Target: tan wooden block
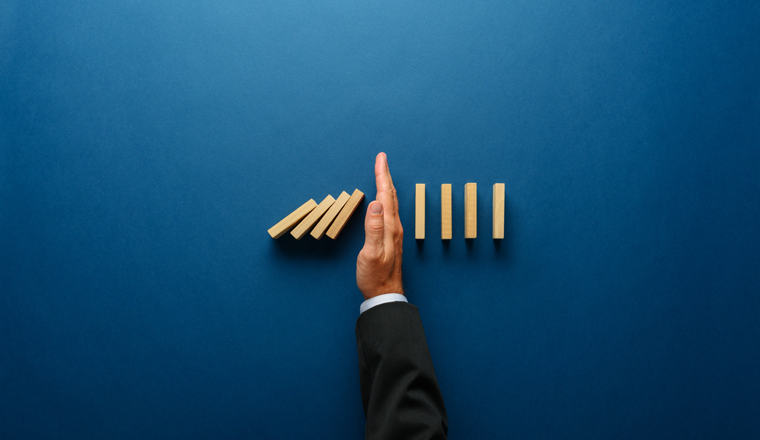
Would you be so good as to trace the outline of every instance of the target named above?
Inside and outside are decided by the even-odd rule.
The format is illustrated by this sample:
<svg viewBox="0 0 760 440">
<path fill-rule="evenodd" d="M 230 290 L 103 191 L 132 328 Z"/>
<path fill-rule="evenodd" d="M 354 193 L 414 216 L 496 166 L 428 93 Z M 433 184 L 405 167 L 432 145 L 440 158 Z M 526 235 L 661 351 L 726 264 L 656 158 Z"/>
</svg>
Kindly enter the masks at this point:
<svg viewBox="0 0 760 440">
<path fill-rule="evenodd" d="M 336 200 L 329 194 L 324 200 L 291 231 L 291 234 L 299 241 L 317 222 L 327 211 L 333 204 Z"/>
<path fill-rule="evenodd" d="M 473 239 L 477 237 L 477 183 L 467 183 L 465 186 L 465 239 Z"/>
<path fill-rule="evenodd" d="M 317 239 L 321 239 L 335 218 L 337 217 L 341 210 L 350 198 L 349 194 L 343 191 L 314 228 L 310 235 Z"/>
<path fill-rule="evenodd" d="M 364 197 L 364 193 L 357 189 L 355 190 L 327 232 L 327 236 L 333 239 L 335 239 L 339 234 Z"/>
<path fill-rule="evenodd" d="M 416 184 L 416 193 L 415 216 L 415 239 L 425 239 L 425 184 Z"/>
<path fill-rule="evenodd" d="M 501 183 L 496 183 L 493 187 L 493 239 L 504 239 L 504 223 L 505 201 L 505 184 Z"/>
<path fill-rule="evenodd" d="M 271 237 L 277 239 L 286 233 L 306 216 L 315 208 L 317 207 L 317 203 L 312 198 L 268 230 Z"/>
<path fill-rule="evenodd" d="M 441 240 L 448 240 L 452 239 L 452 191 L 451 184 L 441 184 Z"/>
</svg>

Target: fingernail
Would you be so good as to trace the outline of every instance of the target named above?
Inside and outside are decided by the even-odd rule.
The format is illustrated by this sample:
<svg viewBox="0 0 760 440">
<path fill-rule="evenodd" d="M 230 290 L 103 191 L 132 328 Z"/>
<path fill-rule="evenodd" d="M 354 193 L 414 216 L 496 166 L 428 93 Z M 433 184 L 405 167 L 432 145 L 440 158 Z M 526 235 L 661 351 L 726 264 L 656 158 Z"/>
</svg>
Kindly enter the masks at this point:
<svg viewBox="0 0 760 440">
<path fill-rule="evenodd" d="M 370 209 L 370 213 L 373 215 L 379 215 L 383 213 L 383 207 L 382 203 L 378 202 L 375 202 L 371 204 Z"/>
</svg>

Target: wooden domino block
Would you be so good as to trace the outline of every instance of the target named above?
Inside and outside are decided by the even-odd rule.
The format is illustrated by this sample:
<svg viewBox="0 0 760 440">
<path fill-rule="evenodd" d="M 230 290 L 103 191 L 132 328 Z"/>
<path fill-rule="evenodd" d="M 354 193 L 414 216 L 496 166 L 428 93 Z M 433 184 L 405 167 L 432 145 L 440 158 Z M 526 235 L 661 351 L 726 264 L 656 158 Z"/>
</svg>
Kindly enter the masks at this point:
<svg viewBox="0 0 760 440">
<path fill-rule="evenodd" d="M 452 193 L 451 184 L 441 184 L 441 240 L 448 240 L 452 239 Z"/>
<path fill-rule="evenodd" d="M 416 184 L 416 197 L 415 220 L 415 239 L 425 239 L 425 184 Z"/>
<path fill-rule="evenodd" d="M 465 186 L 465 239 L 475 239 L 477 236 L 477 183 L 467 183 Z"/>
<path fill-rule="evenodd" d="M 327 236 L 333 239 L 335 239 L 341 231 L 364 197 L 364 193 L 357 189 L 354 192 L 350 197 L 334 222 L 327 232 Z"/>
<path fill-rule="evenodd" d="M 325 199 L 292 230 L 291 233 L 297 240 L 301 239 L 317 222 L 333 204 L 336 200 L 329 194 Z"/>
<path fill-rule="evenodd" d="M 285 234 L 306 216 L 315 208 L 317 207 L 317 203 L 312 199 L 311 199 L 305 203 L 271 228 L 268 231 L 271 237 L 276 239 Z"/>
<path fill-rule="evenodd" d="M 505 201 L 505 183 L 496 183 L 493 187 L 493 239 L 504 239 L 504 223 Z"/>
<path fill-rule="evenodd" d="M 344 206 L 350 197 L 349 194 L 343 191 L 335 202 L 331 206 L 312 231 L 310 235 L 317 239 L 321 239 L 324 235 L 328 228 Z"/>
</svg>

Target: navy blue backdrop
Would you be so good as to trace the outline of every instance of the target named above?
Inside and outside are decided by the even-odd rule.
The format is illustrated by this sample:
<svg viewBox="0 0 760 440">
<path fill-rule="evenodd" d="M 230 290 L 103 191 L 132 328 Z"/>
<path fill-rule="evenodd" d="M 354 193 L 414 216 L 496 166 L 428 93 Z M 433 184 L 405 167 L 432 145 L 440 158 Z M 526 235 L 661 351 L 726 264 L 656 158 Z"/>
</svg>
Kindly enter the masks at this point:
<svg viewBox="0 0 760 440">
<path fill-rule="evenodd" d="M 744 438 L 760 438 L 760 7 L 756 1 L 540 0 L 536 1 L 200 0 L 3 0 L 0 5 L 0 431 L 7 439 L 156 438 L 356 439 L 364 436 L 354 333 L 361 296 L 354 283 L 355 258 L 363 242 L 364 202 L 337 241 L 268 237 L 267 229 L 304 201 L 359 188 L 374 200 L 373 160 L 378 151 L 388 152 L 406 232 L 404 266 L 408 299 L 420 308 L 449 415 L 451 438 Z M 506 184 L 506 238 L 499 244 L 490 239 L 490 187 L 498 181 Z M 468 244 L 463 238 L 463 184 L 479 183 L 479 238 Z M 440 183 L 454 184 L 454 240 L 446 247 L 439 239 Z M 428 184 L 428 240 L 414 241 L 414 183 Z"/>
</svg>

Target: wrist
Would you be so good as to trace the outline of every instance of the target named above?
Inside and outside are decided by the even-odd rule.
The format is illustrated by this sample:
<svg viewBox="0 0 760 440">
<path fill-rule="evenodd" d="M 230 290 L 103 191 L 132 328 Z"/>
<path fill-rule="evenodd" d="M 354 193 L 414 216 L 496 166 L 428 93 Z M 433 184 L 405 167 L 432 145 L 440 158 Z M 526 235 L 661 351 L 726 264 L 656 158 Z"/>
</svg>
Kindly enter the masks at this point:
<svg viewBox="0 0 760 440">
<path fill-rule="evenodd" d="M 374 289 L 370 292 L 366 292 L 362 291 L 362 294 L 365 300 L 368 300 L 375 297 L 388 294 L 393 294 L 406 295 L 402 285 L 396 285 L 394 286 L 390 286 Z"/>
</svg>

